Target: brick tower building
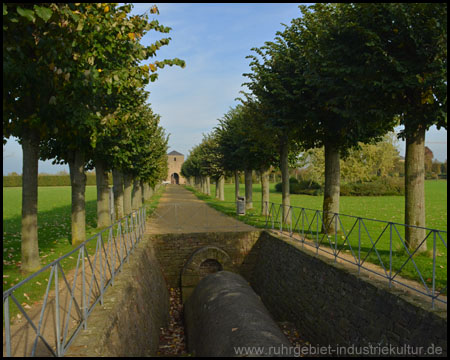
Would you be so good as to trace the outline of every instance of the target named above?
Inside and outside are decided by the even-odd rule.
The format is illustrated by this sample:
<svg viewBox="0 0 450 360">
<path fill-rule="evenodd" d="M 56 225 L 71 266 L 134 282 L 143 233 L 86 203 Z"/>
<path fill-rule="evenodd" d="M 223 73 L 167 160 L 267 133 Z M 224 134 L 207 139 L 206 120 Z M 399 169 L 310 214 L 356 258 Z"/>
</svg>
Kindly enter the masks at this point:
<svg viewBox="0 0 450 360">
<path fill-rule="evenodd" d="M 176 151 L 172 151 L 167 155 L 168 157 L 168 178 L 165 180 L 173 184 L 184 184 L 186 183 L 185 178 L 181 176 L 180 171 L 181 173 L 181 167 L 184 161 L 184 155 Z"/>
</svg>

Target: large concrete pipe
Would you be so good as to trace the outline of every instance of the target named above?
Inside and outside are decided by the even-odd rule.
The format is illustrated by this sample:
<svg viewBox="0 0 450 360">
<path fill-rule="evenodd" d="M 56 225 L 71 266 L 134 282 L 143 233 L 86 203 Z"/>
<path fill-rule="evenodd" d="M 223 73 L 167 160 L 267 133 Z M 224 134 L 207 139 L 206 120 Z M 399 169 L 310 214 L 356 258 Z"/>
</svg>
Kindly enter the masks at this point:
<svg viewBox="0 0 450 360">
<path fill-rule="evenodd" d="M 237 274 L 226 271 L 220 271 L 205 277 L 199 282 L 194 291 L 185 304 L 185 322 L 188 350 L 196 356 L 220 357 L 249 356 L 294 356 L 293 349 L 289 342 L 272 318 L 260 299 L 244 278 Z"/>
</svg>

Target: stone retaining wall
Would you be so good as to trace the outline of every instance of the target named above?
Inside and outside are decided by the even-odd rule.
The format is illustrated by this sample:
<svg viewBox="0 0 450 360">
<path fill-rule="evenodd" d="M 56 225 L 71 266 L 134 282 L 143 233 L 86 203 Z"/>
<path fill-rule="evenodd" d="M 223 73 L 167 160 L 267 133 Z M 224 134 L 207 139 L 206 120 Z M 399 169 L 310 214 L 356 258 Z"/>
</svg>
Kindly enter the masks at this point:
<svg viewBox="0 0 450 360">
<path fill-rule="evenodd" d="M 364 275 L 358 276 L 356 267 L 336 263 L 332 260 L 316 256 L 315 253 L 285 237 L 281 238 L 263 231 L 260 238 L 251 251 L 257 258 L 254 270 L 249 279 L 252 286 L 276 320 L 294 322 L 301 334 L 313 344 L 337 346 L 374 346 L 380 345 L 423 347 L 425 351 L 431 346 L 442 348 L 443 353 L 447 354 L 447 317 L 445 311 L 432 311 L 430 301 L 426 302 L 419 298 L 397 288 L 389 290 L 386 281 L 369 278 Z"/>
<path fill-rule="evenodd" d="M 215 246 L 226 252 L 230 257 L 232 261 L 230 265 L 237 272 L 246 277 L 251 273 L 254 263 L 255 257 L 250 254 L 250 251 L 260 235 L 261 231 L 243 231 L 239 232 L 221 232 L 199 233 L 177 234 L 163 234 L 151 235 L 155 248 L 156 254 L 170 287 L 181 287 L 180 279 L 182 271 L 192 254 L 199 249 L 206 246 Z"/>
<path fill-rule="evenodd" d="M 88 357 L 106 356 L 117 357 L 140 356 L 151 356 L 156 354 L 159 343 L 160 328 L 165 326 L 168 318 L 169 304 L 169 296 L 166 284 L 158 262 L 155 257 L 151 241 L 147 238 L 138 245 L 116 278 L 112 287 L 108 288 L 105 294 L 103 305 L 97 304 L 88 319 L 88 329 L 80 331 L 76 339 L 67 352 L 65 356 Z"/>
</svg>

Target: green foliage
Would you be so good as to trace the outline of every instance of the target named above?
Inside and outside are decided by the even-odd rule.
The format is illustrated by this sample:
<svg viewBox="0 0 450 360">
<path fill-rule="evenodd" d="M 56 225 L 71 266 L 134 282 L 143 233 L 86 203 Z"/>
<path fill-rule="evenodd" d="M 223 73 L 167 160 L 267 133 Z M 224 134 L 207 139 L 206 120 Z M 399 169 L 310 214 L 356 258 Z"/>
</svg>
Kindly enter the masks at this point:
<svg viewBox="0 0 450 360">
<path fill-rule="evenodd" d="M 398 3 L 387 3 L 380 6 L 370 5 L 365 10 L 371 14 L 372 20 L 367 18 L 367 26 L 382 39 L 382 50 L 386 53 L 381 67 L 375 67 L 372 71 L 382 70 L 386 72 L 387 80 L 383 85 L 391 98 L 390 102 L 400 116 L 400 123 L 406 126 L 399 135 L 404 138 L 407 133 L 414 134 L 420 126 L 426 129 L 433 125 L 447 128 L 447 3 L 416 3 L 412 4 Z M 363 6 L 359 4 L 357 9 Z"/>
<path fill-rule="evenodd" d="M 296 194 L 315 195 L 319 195 L 323 194 L 323 190 L 321 185 L 313 180 L 303 180 L 299 181 L 295 178 L 291 177 L 289 180 L 290 186 L 289 185 L 290 194 Z M 275 186 L 275 190 L 278 192 L 282 192 L 282 183 L 277 183 Z"/>
<path fill-rule="evenodd" d="M 340 196 L 389 196 L 404 195 L 404 179 L 388 177 L 387 178 L 379 179 L 373 181 L 345 183 L 340 185 Z M 323 186 L 314 180 L 304 180 L 298 181 L 294 178 L 290 178 L 290 194 L 319 195 L 323 195 Z M 282 192 L 282 184 L 278 182 L 275 186 L 275 190 L 278 192 Z"/>
<path fill-rule="evenodd" d="M 135 174 L 138 167 L 132 165 L 131 161 L 144 145 L 137 142 L 140 135 L 134 133 L 147 126 L 151 120 L 143 113 L 148 94 L 143 88 L 151 81 L 155 81 L 157 77 L 155 64 L 145 65 L 138 64 L 152 57 L 160 47 L 169 43 L 170 38 L 162 39 L 149 46 L 144 46 L 138 42 L 148 31 L 153 30 L 166 33 L 171 30 L 162 26 L 156 21 L 148 22 L 148 15 L 128 16 L 132 7 L 128 5 L 118 7 L 117 4 L 76 4 L 76 19 L 67 19 L 70 35 L 67 40 L 72 50 L 72 56 L 66 60 L 74 72 L 69 75 L 70 82 L 65 85 L 61 102 L 64 109 L 63 118 L 70 119 L 47 144 L 47 151 L 42 154 L 47 158 L 55 158 L 58 163 L 70 161 L 73 151 L 84 151 L 88 159 L 102 158 L 111 169 L 114 165 L 126 172 Z M 184 62 L 178 59 L 158 61 L 156 66 L 163 69 L 165 65 L 177 65 L 184 66 Z M 124 135 L 114 143 L 113 138 L 115 132 Z M 88 164 L 87 168 L 92 168 L 93 164 Z M 142 124 L 137 125 L 140 120 Z"/>
<path fill-rule="evenodd" d="M 365 143 L 379 138 L 395 126 L 394 113 L 384 106 L 386 101 L 385 89 L 381 86 L 385 76 L 383 72 L 372 71 L 372 67 L 378 63 L 381 51 L 373 33 L 363 25 L 362 21 L 369 13 L 355 11 L 352 4 L 325 4 L 321 3 L 310 6 L 300 6 L 303 16 L 292 21 L 291 26 L 286 28 L 282 35 L 291 46 L 297 57 L 303 57 L 307 64 L 306 68 L 303 64 L 297 65 L 297 76 L 303 79 L 305 91 L 309 95 L 298 99 L 304 103 L 305 116 L 308 120 L 303 123 L 300 141 L 308 148 L 329 145 L 336 149 L 344 156 L 349 149 L 356 147 L 359 141 Z"/>
<path fill-rule="evenodd" d="M 395 175 L 397 162 L 399 158 L 399 153 L 396 147 L 395 137 L 394 133 L 388 133 L 380 142 L 366 144 L 362 143 L 358 143 L 358 147 L 348 151 L 347 155 L 344 159 L 340 159 L 341 179 L 344 182 L 357 182 L 370 181 L 375 178 L 379 177 L 384 178 L 391 175 Z M 300 156 L 298 165 L 306 167 L 304 171 L 304 178 L 313 180 L 320 183 L 324 183 L 324 165 L 325 161 L 323 148 L 315 148 L 305 152 Z"/>
<path fill-rule="evenodd" d="M 222 155 L 222 167 L 227 171 L 240 171 L 245 169 L 245 164 L 241 161 L 243 160 L 242 156 L 245 149 L 242 151 L 243 148 L 242 143 L 246 141 L 246 135 L 241 127 L 242 123 L 242 113 L 243 109 L 241 105 L 234 108 L 230 108 L 228 112 L 219 120 L 219 126 L 214 129 L 217 135 L 218 150 Z"/>
<path fill-rule="evenodd" d="M 47 120 L 48 114 L 55 110 L 54 104 L 49 101 L 54 91 L 54 77 L 47 64 L 54 63 L 55 53 L 61 49 L 57 41 L 49 41 L 50 37 L 57 36 L 59 29 L 54 20 L 58 16 L 60 9 L 65 5 L 45 4 L 38 5 L 28 4 L 9 3 L 3 5 L 3 142 L 12 135 L 21 140 L 23 136 L 29 136 L 34 133 L 40 138 L 46 138 L 49 134 L 50 124 Z M 47 39 L 44 40 L 44 32 Z"/>
<path fill-rule="evenodd" d="M 388 177 L 388 178 L 379 179 L 375 181 L 368 182 L 346 183 L 342 184 L 340 188 L 340 196 L 389 196 L 404 195 L 405 191 L 404 180 L 403 178 L 392 178 Z"/>
<path fill-rule="evenodd" d="M 22 185 L 22 176 L 16 175 L 18 176 L 13 176 L 9 175 L 7 176 L 3 176 L 3 187 L 21 187 Z"/>
<path fill-rule="evenodd" d="M 119 6 L 111 3 L 93 4 L 78 3 L 74 4 L 54 4 L 32 5 L 3 4 L 4 34 L 4 143 L 11 134 L 21 139 L 21 134 L 29 134 L 33 129 L 41 140 L 41 159 L 55 159 L 54 163 L 65 163 L 73 159 L 73 151 L 83 151 L 87 161 L 105 156 L 110 168 L 115 166 L 135 174 L 138 167 L 131 164 L 136 158 L 143 159 L 137 154 L 145 145 L 137 143 L 140 134 L 130 134 L 147 126 L 151 128 L 155 137 L 162 136 L 161 143 L 167 140 L 160 130 L 148 125 L 153 120 L 136 109 L 143 109 L 149 93 L 143 89 L 149 82 L 157 79 L 157 68 L 161 69 L 168 65 L 186 66 L 183 60 L 177 59 L 156 61 L 152 64 L 144 65 L 139 63 L 152 58 L 161 47 L 169 44 L 171 38 L 163 38 L 148 46 L 140 45 L 139 40 L 150 30 L 167 33 L 172 29 L 160 25 L 157 20 L 148 21 L 148 15 L 129 16 L 132 5 Z M 156 151 L 154 146 L 148 145 L 146 152 L 151 148 L 154 156 L 146 159 L 157 163 L 164 146 Z M 114 133 L 124 134 L 120 141 L 127 146 L 117 146 L 113 139 Z M 142 171 L 141 177 L 149 177 L 151 171 L 159 180 L 160 176 L 148 169 Z M 93 162 L 85 164 L 87 169 L 94 167 Z M 124 155 L 118 149 L 124 150 Z"/>
</svg>

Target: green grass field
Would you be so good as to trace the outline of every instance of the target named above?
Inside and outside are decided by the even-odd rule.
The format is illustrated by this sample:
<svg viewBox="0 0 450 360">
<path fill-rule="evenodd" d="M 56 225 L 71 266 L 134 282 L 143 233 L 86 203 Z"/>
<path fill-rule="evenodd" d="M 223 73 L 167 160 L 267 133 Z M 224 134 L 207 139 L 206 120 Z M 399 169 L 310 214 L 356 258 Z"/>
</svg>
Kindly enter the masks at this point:
<svg viewBox="0 0 450 360">
<path fill-rule="evenodd" d="M 41 268 L 63 255 L 70 252 L 73 248 L 70 241 L 71 237 L 71 188 L 67 186 L 59 186 L 55 187 L 38 187 L 38 233 Z M 28 276 L 20 272 L 21 248 L 21 198 L 22 188 L 3 188 L 3 292 Z M 41 299 L 45 291 L 49 275 L 47 271 L 20 287 L 20 292 L 14 292 L 20 303 L 29 305 L 36 301 Z M 96 200 L 96 186 L 86 186 L 86 240 L 100 231 L 97 227 Z M 61 263 L 64 271 L 70 270 L 76 266 L 76 254 L 66 259 Z M 156 206 L 164 188 L 162 187 L 152 198 L 147 204 L 147 213 Z M 95 250 L 95 240 L 88 245 L 88 250 Z M 15 306 L 12 315 L 18 312 Z M 106 232 L 103 238 L 107 238 Z"/>
<path fill-rule="evenodd" d="M 404 196 L 342 196 L 340 199 L 340 213 L 343 214 L 399 223 L 404 223 Z M 447 180 L 428 180 L 425 182 L 426 200 L 426 219 L 427 227 L 446 231 L 447 227 Z M 291 205 L 305 208 L 322 210 L 323 202 L 323 196 L 313 196 L 312 195 L 291 195 Z M 253 184 L 253 202 L 254 206 L 257 211 L 261 211 L 261 188 L 260 184 Z M 234 202 L 234 184 L 226 184 L 225 189 L 225 202 Z M 281 205 L 281 193 L 275 192 L 275 184 L 270 184 L 270 201 Z M 245 195 L 245 188 L 243 184 L 240 184 L 240 196 Z M 214 195 L 215 191 L 215 185 L 211 185 L 211 194 Z"/>
<path fill-rule="evenodd" d="M 323 196 L 291 195 L 291 205 L 299 208 L 294 210 L 293 223 L 298 225 L 294 228 L 301 233 L 303 229 L 307 237 L 314 240 L 322 245 L 335 248 L 350 255 L 353 253 L 356 262 L 364 260 L 379 265 L 383 264 L 389 274 L 391 262 L 393 275 L 399 270 L 399 275 L 420 281 L 419 271 L 430 290 L 432 285 L 433 261 L 433 232 L 429 233 L 427 240 L 427 252 L 413 257 L 415 264 L 410 260 L 406 262 L 408 255 L 402 242 L 404 238 L 404 227 L 400 225 L 390 226 L 385 222 L 404 224 L 404 196 L 353 197 L 344 195 L 340 199 L 340 217 L 343 227 L 336 237 L 328 238 L 316 230 L 321 228 L 317 220 L 317 210 L 322 210 Z M 447 232 L 447 180 L 431 180 L 425 182 L 426 200 L 426 227 Z M 443 238 L 436 237 L 436 291 L 443 289 L 447 287 L 447 233 L 439 233 Z M 199 198 L 203 199 L 219 210 L 235 217 L 234 190 L 234 184 L 226 184 L 225 189 L 225 202 L 213 199 L 215 192 L 215 186 L 211 185 L 211 192 L 213 196 L 209 197 L 193 190 Z M 240 219 L 250 224 L 262 227 L 265 223 L 266 219 L 260 216 L 261 208 L 261 191 L 260 184 L 253 184 L 253 210 L 247 211 L 247 216 L 241 216 Z M 281 194 L 275 191 L 275 184 L 270 184 L 270 201 L 281 205 Z M 392 262 L 390 258 L 390 231 L 392 227 Z M 240 196 L 245 195 L 245 188 L 241 183 L 240 188 Z M 354 217 L 379 220 L 381 221 L 365 220 L 359 222 Z M 301 212 L 301 208 L 312 209 Z M 279 223 L 275 222 L 275 227 L 279 227 Z M 374 242 L 377 252 L 374 251 Z"/>
</svg>

